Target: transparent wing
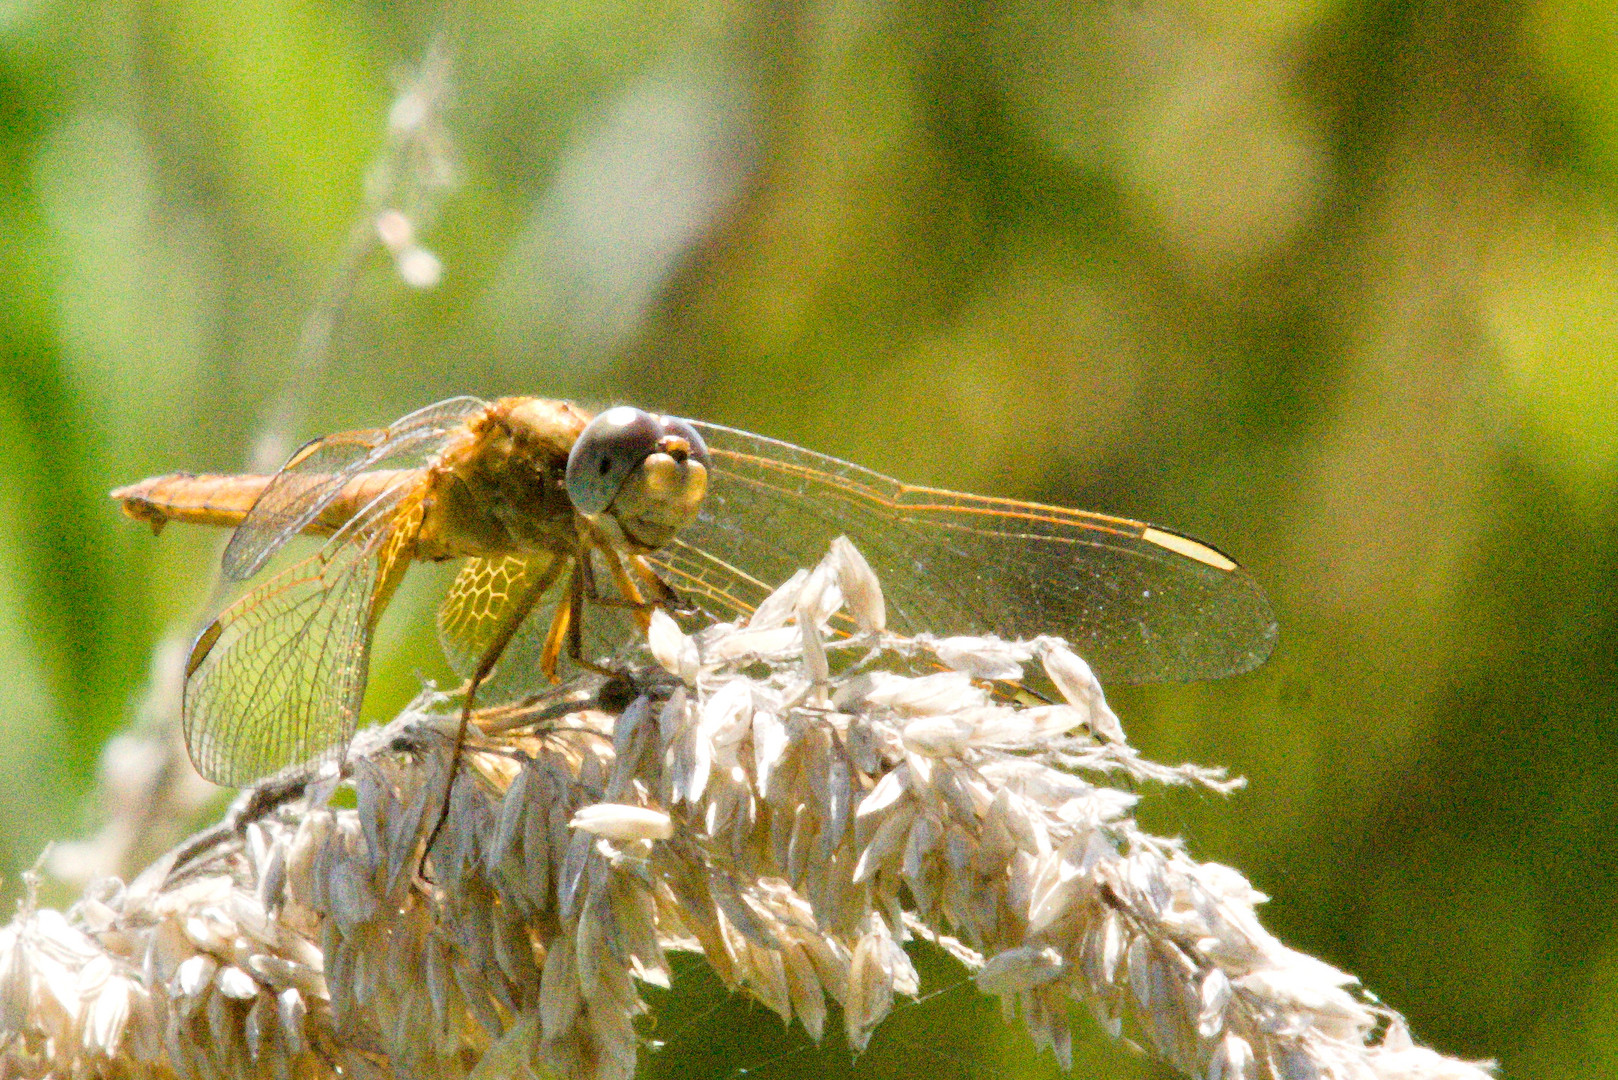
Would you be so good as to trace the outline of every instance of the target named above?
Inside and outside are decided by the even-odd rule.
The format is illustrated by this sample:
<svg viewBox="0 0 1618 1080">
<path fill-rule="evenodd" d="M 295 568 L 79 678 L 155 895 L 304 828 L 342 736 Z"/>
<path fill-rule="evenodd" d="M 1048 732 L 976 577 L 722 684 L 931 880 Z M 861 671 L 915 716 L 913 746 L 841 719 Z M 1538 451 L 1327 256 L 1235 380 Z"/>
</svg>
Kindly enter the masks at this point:
<svg viewBox="0 0 1618 1080">
<path fill-rule="evenodd" d="M 341 433 L 314 440 L 295 452 L 264 490 L 230 540 L 222 557 L 223 574 L 230 580 L 242 581 L 259 571 L 289 539 L 311 524 L 355 476 L 410 453 L 422 457 L 438 449 L 449 435 L 461 427 L 467 418 L 486 406 L 483 401 L 470 397 L 455 397 L 419 409 L 387 427 Z"/>
<path fill-rule="evenodd" d="M 466 559 L 438 612 L 438 627 L 441 646 L 452 668 L 465 679 L 470 677 L 492 643 L 505 615 L 527 588 L 553 570 L 557 559 L 572 559 L 567 553 L 539 552 L 521 556 Z M 566 605 L 567 566 L 563 566 L 547 596 L 533 607 L 501 654 L 493 673 L 478 690 L 479 701 L 493 703 L 514 700 L 545 689 L 550 683 L 543 670 L 542 653 L 559 605 Z M 633 621 L 626 608 L 587 603 L 581 633 L 586 658 L 597 659 L 611 655 L 619 645 L 636 637 Z"/>
<path fill-rule="evenodd" d="M 1248 670 L 1265 660 L 1278 638 L 1273 613 L 1256 581 L 1220 553 L 1194 540 L 1135 521 L 1074 510 L 906 485 L 862 467 L 784 443 L 722 426 L 696 423 L 712 454 L 713 476 L 698 519 L 653 559 L 683 596 L 721 619 L 746 614 L 792 570 L 817 563 L 833 537 L 844 533 L 860 548 L 883 583 L 890 626 L 897 630 L 1026 637 L 1051 633 L 1066 637 L 1104 680 L 1126 682 L 1180 681 L 1216 678 Z"/>
<path fill-rule="evenodd" d="M 291 766 L 340 758 L 355 729 L 366 682 L 372 628 L 409 558 L 409 544 L 401 542 L 398 530 L 419 526 L 419 501 L 401 506 L 417 489 L 401 485 L 384 492 L 313 554 L 289 565 L 227 606 L 199 637 L 188 664 L 182 708 L 183 731 L 193 763 L 204 777 L 226 786 L 242 786 Z"/>
<path fill-rule="evenodd" d="M 437 622 L 441 646 L 453 670 L 464 678 L 471 676 L 491 644 L 511 606 L 564 555 L 542 552 L 522 556 L 510 555 L 494 558 L 471 558 L 466 560 L 439 608 Z M 525 621 L 530 624 L 545 622 L 541 635 L 548 629 L 548 620 L 539 619 L 537 610 Z M 508 645 L 508 654 L 515 651 Z"/>
</svg>

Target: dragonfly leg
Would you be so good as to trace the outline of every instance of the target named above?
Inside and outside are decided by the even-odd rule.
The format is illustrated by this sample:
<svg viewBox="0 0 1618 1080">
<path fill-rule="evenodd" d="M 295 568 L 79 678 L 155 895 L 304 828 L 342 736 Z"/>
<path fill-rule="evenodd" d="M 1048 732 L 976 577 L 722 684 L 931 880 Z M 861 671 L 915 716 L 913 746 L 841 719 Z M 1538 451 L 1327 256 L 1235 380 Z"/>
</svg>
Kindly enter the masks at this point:
<svg viewBox="0 0 1618 1080">
<path fill-rule="evenodd" d="M 586 580 L 583 575 L 576 575 L 575 581 L 569 591 L 568 606 L 570 614 L 567 638 L 567 648 L 571 659 L 583 666 L 590 666 L 590 662 L 583 657 L 583 640 L 582 627 L 585 586 Z"/>
<path fill-rule="evenodd" d="M 673 587 L 669 585 L 649 562 L 643 556 L 637 555 L 631 557 L 628 561 L 630 569 L 636 574 L 649 589 L 654 598 L 652 602 L 671 612 L 679 614 L 695 614 L 698 610 L 696 606 L 683 599 Z"/>
<path fill-rule="evenodd" d="M 550 589 L 571 560 L 558 557 L 505 611 L 500 624 L 467 682 L 463 703 L 437 816 L 422 852 L 422 859 L 426 858 L 447 816 L 454 778 L 458 769 L 477 690 L 488 677 L 519 627 L 529 614 L 541 595 Z"/>
<path fill-rule="evenodd" d="M 569 580 L 566 600 L 557 604 L 541 655 L 541 670 L 551 681 L 555 681 L 557 664 L 564 640 L 577 636 L 582 611 L 579 597 L 582 579 L 576 568 Z"/>
<path fill-rule="evenodd" d="M 583 654 L 583 622 L 585 615 L 584 607 L 590 584 L 588 574 L 583 568 L 585 564 L 582 560 L 569 582 L 566 603 L 559 603 L 542 655 L 542 661 L 547 671 L 553 671 L 565 642 L 568 657 L 581 668 L 610 677 L 620 677 L 622 672 L 595 662 Z"/>
<path fill-rule="evenodd" d="M 584 567 L 583 595 L 593 604 L 605 607 L 622 607 L 632 609 L 638 613 L 637 619 L 644 624 L 649 617 L 650 608 L 657 602 L 644 599 L 625 570 L 621 559 L 612 550 L 598 545 L 594 550 L 599 550 L 610 568 L 615 584 L 619 587 L 620 595 L 610 596 L 602 593 L 596 581 L 594 568 L 587 556 L 580 565 Z"/>
<path fill-rule="evenodd" d="M 597 547 L 607 565 L 620 594 L 618 598 L 601 596 L 594 581 L 593 571 L 585 578 L 585 589 L 592 602 L 607 606 L 622 606 L 632 610 L 643 633 L 649 627 L 651 609 L 656 606 L 667 606 L 662 596 L 646 599 L 618 553 L 606 547 Z M 673 590 L 667 590 L 671 599 Z"/>
</svg>

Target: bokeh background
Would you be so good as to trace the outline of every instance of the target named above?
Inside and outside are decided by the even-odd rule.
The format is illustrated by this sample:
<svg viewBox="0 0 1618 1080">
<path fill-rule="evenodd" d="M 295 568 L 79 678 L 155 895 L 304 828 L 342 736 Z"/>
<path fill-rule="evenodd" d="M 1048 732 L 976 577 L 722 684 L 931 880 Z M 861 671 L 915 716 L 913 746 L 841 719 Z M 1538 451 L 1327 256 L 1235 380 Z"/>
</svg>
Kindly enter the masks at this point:
<svg viewBox="0 0 1618 1080">
<path fill-rule="evenodd" d="M 1265 669 L 1217 684 L 1115 691 L 1131 738 L 1156 756 L 1230 766 L 1251 784 L 1232 800 L 1146 795 L 1148 823 L 1243 871 L 1273 898 L 1265 918 L 1290 943 L 1356 973 L 1438 1050 L 1501 1060 L 1508 1076 L 1618 1075 L 1618 671 L 1618 8 L 1605 1 L 864 0 L 343 3 L 314 0 L 0 1 L 0 862 L 8 898 L 45 843 L 95 829 L 95 762 L 111 734 L 163 704 L 146 690 L 159 641 L 189 631 L 208 594 L 218 538 L 176 527 L 157 539 L 117 514 L 106 490 L 155 471 L 235 469 L 290 440 L 384 422 L 443 395 L 529 393 L 660 407 L 785 438 L 915 480 L 1145 517 L 1208 539 L 1249 565 L 1273 597 L 1284 636 Z M 690 971 L 662 1004 L 648 1075 L 1048 1076 L 1058 1071 L 935 958 L 923 957 L 936 997 L 900 1012 L 857 1063 L 837 1044 L 819 1048 Z M 380 641 L 368 713 L 384 716 L 441 666 L 421 589 L 400 599 Z M 1162 1071 L 1079 1018 L 1077 1076 L 1156 1076 Z"/>
</svg>

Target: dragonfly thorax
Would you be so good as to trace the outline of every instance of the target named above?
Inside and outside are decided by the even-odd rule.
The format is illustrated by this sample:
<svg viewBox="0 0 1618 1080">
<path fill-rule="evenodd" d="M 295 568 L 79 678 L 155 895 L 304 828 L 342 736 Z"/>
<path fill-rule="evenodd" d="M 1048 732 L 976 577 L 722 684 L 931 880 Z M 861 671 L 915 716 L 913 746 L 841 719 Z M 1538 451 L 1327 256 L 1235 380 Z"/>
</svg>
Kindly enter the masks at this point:
<svg viewBox="0 0 1618 1080">
<path fill-rule="evenodd" d="M 422 535 L 437 558 L 467 555 L 486 557 L 544 550 L 565 550 L 573 547 L 577 531 L 565 481 L 568 452 L 588 421 L 588 415 L 568 403 L 534 398 L 505 398 L 492 403 L 468 425 L 464 437 L 445 447 L 433 468 L 435 492 Z"/>
</svg>

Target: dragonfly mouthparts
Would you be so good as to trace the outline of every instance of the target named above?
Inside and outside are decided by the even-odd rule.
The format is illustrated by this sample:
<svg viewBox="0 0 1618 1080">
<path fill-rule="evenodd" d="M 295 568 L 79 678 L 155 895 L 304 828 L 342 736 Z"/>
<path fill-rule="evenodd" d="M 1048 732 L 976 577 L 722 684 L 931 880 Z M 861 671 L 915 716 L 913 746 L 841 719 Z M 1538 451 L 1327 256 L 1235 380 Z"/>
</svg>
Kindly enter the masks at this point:
<svg viewBox="0 0 1618 1080">
<path fill-rule="evenodd" d="M 657 451 L 671 457 L 677 462 L 684 463 L 691 455 L 691 446 L 688 440 L 678 435 L 670 434 L 664 436 L 658 441 Z"/>
</svg>

